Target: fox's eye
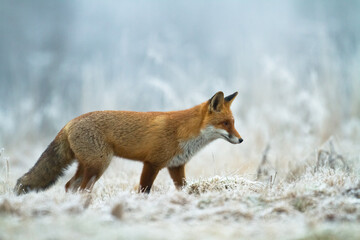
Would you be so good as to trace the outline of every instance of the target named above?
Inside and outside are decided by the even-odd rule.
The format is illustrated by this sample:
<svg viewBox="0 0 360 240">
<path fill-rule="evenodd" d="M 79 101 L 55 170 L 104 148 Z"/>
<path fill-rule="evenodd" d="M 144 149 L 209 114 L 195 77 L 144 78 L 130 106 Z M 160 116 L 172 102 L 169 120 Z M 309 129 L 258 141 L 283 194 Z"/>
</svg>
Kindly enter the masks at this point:
<svg viewBox="0 0 360 240">
<path fill-rule="evenodd" d="M 228 126 L 230 124 L 228 123 L 230 122 L 227 121 L 223 122 L 223 124 L 224 126 Z"/>
</svg>

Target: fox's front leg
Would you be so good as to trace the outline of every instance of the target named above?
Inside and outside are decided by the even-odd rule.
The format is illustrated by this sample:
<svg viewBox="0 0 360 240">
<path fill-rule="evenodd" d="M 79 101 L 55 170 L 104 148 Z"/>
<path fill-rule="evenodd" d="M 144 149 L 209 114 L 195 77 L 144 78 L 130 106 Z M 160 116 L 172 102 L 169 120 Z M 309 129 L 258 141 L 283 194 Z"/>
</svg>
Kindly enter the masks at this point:
<svg viewBox="0 0 360 240">
<path fill-rule="evenodd" d="M 185 165 L 180 165 L 182 166 L 174 167 L 169 167 L 168 170 L 171 177 L 172 178 L 175 185 L 177 189 L 180 189 L 186 185 L 185 172 Z"/>
<path fill-rule="evenodd" d="M 160 169 L 160 168 L 154 165 L 147 162 L 144 162 L 144 164 L 140 180 L 139 192 L 144 193 L 150 193 L 151 188 L 154 181 Z"/>
</svg>

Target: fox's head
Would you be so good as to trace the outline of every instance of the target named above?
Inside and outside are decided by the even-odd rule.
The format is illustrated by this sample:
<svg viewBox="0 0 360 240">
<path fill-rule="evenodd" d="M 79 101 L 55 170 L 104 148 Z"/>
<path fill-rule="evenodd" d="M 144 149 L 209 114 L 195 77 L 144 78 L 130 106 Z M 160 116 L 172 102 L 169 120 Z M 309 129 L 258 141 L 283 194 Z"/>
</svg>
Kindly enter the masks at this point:
<svg viewBox="0 0 360 240">
<path fill-rule="evenodd" d="M 233 144 L 240 144 L 243 140 L 235 128 L 234 123 L 234 118 L 232 113 L 230 107 L 238 92 L 236 92 L 226 97 L 225 98 L 223 92 L 219 91 L 212 98 L 207 101 L 207 112 L 204 119 L 204 128 L 211 132 L 214 136 L 214 138 L 222 138 Z"/>
</svg>

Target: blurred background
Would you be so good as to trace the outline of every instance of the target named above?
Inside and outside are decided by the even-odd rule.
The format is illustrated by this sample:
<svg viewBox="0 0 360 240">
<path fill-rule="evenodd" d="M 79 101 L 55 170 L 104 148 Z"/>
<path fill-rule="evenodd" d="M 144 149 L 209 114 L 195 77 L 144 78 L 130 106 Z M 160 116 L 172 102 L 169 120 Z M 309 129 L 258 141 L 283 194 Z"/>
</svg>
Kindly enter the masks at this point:
<svg viewBox="0 0 360 240">
<path fill-rule="evenodd" d="M 38 156 L 61 128 L 71 119 L 87 111 L 113 109 L 117 110 L 162 111 L 188 108 L 207 100 L 217 91 L 222 90 L 227 95 L 239 90 L 239 95 L 233 105 L 237 129 L 245 140 L 243 144 L 236 146 L 220 141 L 205 149 L 195 166 L 200 169 L 208 165 L 208 161 L 216 162 L 223 171 L 237 169 L 241 172 L 247 172 L 246 163 L 260 161 L 262 152 L 267 144 L 271 144 L 272 160 L 279 166 L 288 166 L 301 161 L 332 136 L 339 142 L 345 152 L 352 154 L 357 153 L 360 131 L 360 1 L 309 1 L 305 0 L 283 1 L 184 1 L 96 1 L 92 0 L 68 1 L 0 1 L 0 147 L 4 147 L 12 158 L 13 164 L 34 165 L 35 158 L 15 158 L 20 149 L 40 147 L 34 154 Z"/>
</svg>

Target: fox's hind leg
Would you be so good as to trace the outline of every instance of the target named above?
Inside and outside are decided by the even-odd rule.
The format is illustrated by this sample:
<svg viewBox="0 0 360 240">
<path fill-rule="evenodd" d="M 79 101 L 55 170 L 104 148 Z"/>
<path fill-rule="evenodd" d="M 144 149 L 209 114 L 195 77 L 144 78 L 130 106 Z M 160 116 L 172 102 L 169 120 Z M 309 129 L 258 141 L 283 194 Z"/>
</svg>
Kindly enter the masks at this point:
<svg viewBox="0 0 360 240">
<path fill-rule="evenodd" d="M 72 132 L 69 138 L 70 146 L 74 153 L 75 157 L 78 161 L 81 167 L 79 170 L 79 177 L 74 179 L 74 181 L 70 181 L 69 185 L 75 184 L 75 187 L 78 187 L 80 191 L 84 190 L 91 191 L 94 184 L 102 175 L 109 165 L 111 160 L 113 156 L 113 151 L 112 146 L 108 144 L 105 137 L 102 132 L 97 130 L 96 126 L 90 126 L 83 130 L 89 131 L 84 135 L 82 130 Z M 79 183 L 76 181 L 79 180 Z"/>
<path fill-rule="evenodd" d="M 84 176 L 80 185 L 80 189 L 81 191 L 85 190 L 91 192 L 92 189 L 95 183 L 100 177 L 102 174 L 99 170 L 98 168 L 94 168 L 88 167 L 90 168 L 85 168 L 84 172 Z"/>
<path fill-rule="evenodd" d="M 65 188 L 66 192 L 70 191 L 68 190 L 70 189 L 75 192 L 76 191 L 77 191 L 82 181 L 82 180 L 84 173 L 84 165 L 79 162 L 77 170 L 74 176 L 66 183 Z"/>
<path fill-rule="evenodd" d="M 97 161 L 99 162 L 95 165 L 88 166 L 84 167 L 84 173 L 81 182 L 80 187 L 80 191 L 86 190 L 87 191 L 91 191 L 95 183 L 102 175 L 105 171 L 109 165 L 111 161 L 112 155 L 111 155 L 106 158 L 108 159 L 104 159 L 101 161 Z"/>
</svg>

